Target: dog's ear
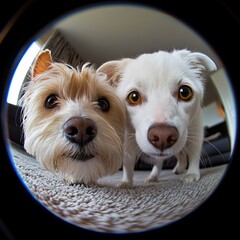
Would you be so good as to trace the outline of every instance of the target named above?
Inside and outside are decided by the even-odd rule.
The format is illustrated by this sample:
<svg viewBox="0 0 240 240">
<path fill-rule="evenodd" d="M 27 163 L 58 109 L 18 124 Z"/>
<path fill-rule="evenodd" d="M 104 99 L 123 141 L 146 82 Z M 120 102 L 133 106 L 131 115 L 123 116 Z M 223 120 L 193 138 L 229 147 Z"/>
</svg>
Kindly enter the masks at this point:
<svg viewBox="0 0 240 240">
<path fill-rule="evenodd" d="M 176 52 L 184 59 L 194 67 L 192 68 L 196 68 L 201 71 L 202 74 L 207 71 L 208 72 L 212 72 L 217 70 L 217 67 L 213 60 L 211 58 L 204 54 L 199 52 L 191 52 L 185 49 L 183 50 L 174 51 Z"/>
<path fill-rule="evenodd" d="M 106 74 L 107 78 L 107 81 L 111 86 L 116 87 L 117 87 L 120 81 L 120 78 L 122 74 L 125 67 L 131 60 L 130 58 L 126 58 L 119 60 L 109 61 L 101 65 L 97 70 L 98 73 L 102 73 Z"/>
<path fill-rule="evenodd" d="M 44 72 L 49 68 L 53 61 L 52 60 L 51 51 L 47 49 L 43 51 L 37 56 L 37 57 L 34 63 L 32 70 L 32 78 L 33 78 L 39 74 Z"/>
</svg>

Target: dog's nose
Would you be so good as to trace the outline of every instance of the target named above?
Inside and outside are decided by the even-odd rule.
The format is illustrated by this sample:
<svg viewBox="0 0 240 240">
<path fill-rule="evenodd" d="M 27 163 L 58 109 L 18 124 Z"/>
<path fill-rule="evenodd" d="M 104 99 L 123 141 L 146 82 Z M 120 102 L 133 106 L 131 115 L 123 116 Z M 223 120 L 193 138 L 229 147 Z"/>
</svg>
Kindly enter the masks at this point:
<svg viewBox="0 0 240 240">
<path fill-rule="evenodd" d="M 94 121 L 88 118 L 78 117 L 73 117 L 66 121 L 63 126 L 63 130 L 66 137 L 70 142 L 76 143 L 81 147 L 93 140 L 96 136 L 97 132 L 97 127 Z"/>
<path fill-rule="evenodd" d="M 154 147 L 159 149 L 163 151 L 163 150 L 168 148 L 172 146 L 178 139 L 178 132 L 176 128 L 174 127 L 162 124 L 157 124 L 155 125 L 154 125 L 149 128 L 147 138 L 148 136 L 148 140 Z"/>
</svg>

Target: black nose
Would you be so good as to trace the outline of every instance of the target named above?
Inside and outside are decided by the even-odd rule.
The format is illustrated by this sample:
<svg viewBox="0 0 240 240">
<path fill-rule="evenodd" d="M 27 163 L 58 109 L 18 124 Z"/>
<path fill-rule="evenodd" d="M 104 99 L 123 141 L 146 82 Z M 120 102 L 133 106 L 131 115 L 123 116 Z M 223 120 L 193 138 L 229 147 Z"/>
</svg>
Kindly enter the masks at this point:
<svg viewBox="0 0 240 240">
<path fill-rule="evenodd" d="M 83 146 L 91 141 L 96 137 L 97 133 L 97 127 L 94 121 L 88 118 L 78 117 L 73 117 L 66 121 L 63 126 L 63 130 L 66 137 L 70 142 L 75 143 L 82 147 Z"/>
<path fill-rule="evenodd" d="M 148 140 L 154 147 L 159 149 L 163 151 L 163 150 L 168 148 L 172 146 L 173 144 L 177 142 L 178 138 L 178 132 L 176 128 L 171 126 L 161 124 L 157 124 L 152 126 L 151 126 L 148 131 Z"/>
</svg>

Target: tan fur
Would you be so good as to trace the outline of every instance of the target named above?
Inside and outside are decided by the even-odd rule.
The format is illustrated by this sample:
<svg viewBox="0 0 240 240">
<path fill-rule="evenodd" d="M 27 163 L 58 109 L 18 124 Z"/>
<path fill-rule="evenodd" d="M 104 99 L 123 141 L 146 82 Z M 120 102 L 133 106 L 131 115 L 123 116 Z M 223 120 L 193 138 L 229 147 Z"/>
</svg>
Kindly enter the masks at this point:
<svg viewBox="0 0 240 240">
<path fill-rule="evenodd" d="M 43 72 L 47 70 L 50 66 L 52 62 L 51 52 L 47 49 L 46 50 L 41 52 L 38 56 L 35 63 L 32 75 L 34 77 Z"/>
<path fill-rule="evenodd" d="M 123 147 L 125 120 L 125 108 L 123 104 L 115 94 L 113 89 L 105 80 L 105 76 L 96 73 L 94 69 L 85 64 L 81 71 L 63 63 L 54 62 L 49 65 L 45 65 L 46 69 L 39 74 L 35 75 L 35 68 L 33 68 L 33 78 L 27 87 L 23 99 L 24 119 L 23 124 L 25 139 L 24 146 L 27 152 L 33 155 L 42 165 L 46 169 L 53 172 L 57 172 L 61 177 L 71 183 L 82 182 L 87 183 L 96 182 L 99 178 L 117 172 L 121 166 L 123 154 Z M 73 117 L 84 117 L 92 119 L 97 124 L 97 136 L 82 149 L 77 144 L 71 143 L 64 135 L 63 128 L 64 122 Z M 55 108 L 49 109 L 45 107 L 45 101 L 50 94 L 56 94 L 58 97 L 58 103 Z M 109 111 L 105 112 L 101 110 L 97 103 L 98 99 L 102 97 L 106 98 L 110 102 L 110 107 Z M 94 153 L 94 158 L 82 161 L 73 157 L 78 151 L 83 151 L 87 153 Z"/>
</svg>

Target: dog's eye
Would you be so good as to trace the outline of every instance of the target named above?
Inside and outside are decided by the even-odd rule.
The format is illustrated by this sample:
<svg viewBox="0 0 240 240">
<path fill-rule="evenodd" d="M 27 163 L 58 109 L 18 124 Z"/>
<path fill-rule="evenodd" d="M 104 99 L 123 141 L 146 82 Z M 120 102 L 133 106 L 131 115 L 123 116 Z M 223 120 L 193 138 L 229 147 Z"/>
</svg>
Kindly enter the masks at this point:
<svg viewBox="0 0 240 240">
<path fill-rule="evenodd" d="M 136 91 L 133 91 L 129 93 L 127 97 L 127 100 L 130 105 L 136 105 L 141 104 L 141 97 L 140 93 Z"/>
<path fill-rule="evenodd" d="M 58 98 L 56 94 L 51 94 L 53 95 L 49 95 L 47 98 L 45 102 L 45 107 L 49 109 L 55 108 L 58 104 Z"/>
<path fill-rule="evenodd" d="M 193 92 L 191 88 L 189 86 L 185 85 L 184 85 L 179 88 L 178 97 L 180 100 L 187 101 L 191 100 L 192 96 L 193 96 Z"/>
<path fill-rule="evenodd" d="M 98 105 L 103 112 L 105 112 L 109 111 L 110 106 L 109 101 L 105 98 L 99 98 L 97 102 L 98 102 Z"/>
</svg>

